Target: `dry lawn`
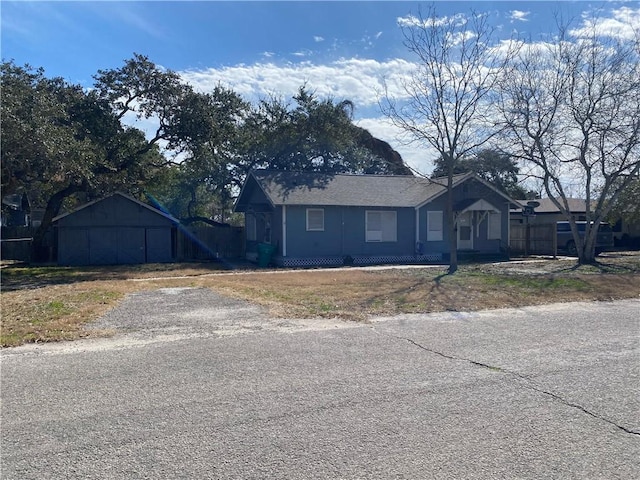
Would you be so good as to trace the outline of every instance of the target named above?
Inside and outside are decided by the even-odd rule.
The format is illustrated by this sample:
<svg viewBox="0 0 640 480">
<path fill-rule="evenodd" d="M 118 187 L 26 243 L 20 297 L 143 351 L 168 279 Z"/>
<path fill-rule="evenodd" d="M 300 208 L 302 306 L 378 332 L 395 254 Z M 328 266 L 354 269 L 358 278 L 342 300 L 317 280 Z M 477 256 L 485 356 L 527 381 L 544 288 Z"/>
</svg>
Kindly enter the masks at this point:
<svg viewBox="0 0 640 480">
<path fill-rule="evenodd" d="M 588 300 L 608 300 L 640 297 L 640 252 L 605 255 L 598 265 L 577 267 L 573 259 L 463 265 L 455 275 L 445 275 L 446 267 L 362 270 L 358 268 L 285 271 L 223 272 L 214 264 L 152 265 L 128 267 L 79 268 L 2 266 L 2 277 L 0 343 L 5 347 L 29 342 L 68 340 L 91 335 L 107 335 L 112 332 L 100 332 L 84 329 L 84 325 L 114 307 L 126 294 L 141 290 L 175 286 L 205 287 L 230 296 L 246 299 L 265 306 L 272 315 L 282 317 L 336 317 L 348 320 L 366 321 L 370 316 L 443 311 L 466 311 L 491 308 L 514 307 L 546 303 Z"/>
</svg>

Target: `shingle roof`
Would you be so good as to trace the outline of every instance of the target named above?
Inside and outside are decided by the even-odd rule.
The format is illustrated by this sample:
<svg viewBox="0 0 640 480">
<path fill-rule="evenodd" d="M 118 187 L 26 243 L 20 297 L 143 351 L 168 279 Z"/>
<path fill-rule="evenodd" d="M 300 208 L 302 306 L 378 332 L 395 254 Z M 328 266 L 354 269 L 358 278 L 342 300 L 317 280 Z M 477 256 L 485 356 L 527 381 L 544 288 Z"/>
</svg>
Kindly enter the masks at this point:
<svg viewBox="0 0 640 480">
<path fill-rule="evenodd" d="M 304 172 L 290 172 L 263 170 L 258 170 L 251 173 L 273 205 L 361 206 L 400 207 L 414 207 L 434 198 L 446 190 L 445 186 L 425 178 L 409 176 L 334 174 L 323 174 Z M 454 185 L 468 178 L 469 174 L 455 176 Z"/>
<path fill-rule="evenodd" d="M 539 206 L 535 208 L 535 213 L 557 213 L 561 210 L 558 209 L 550 198 L 542 198 L 534 200 L 540 204 Z M 569 207 L 570 212 L 575 213 L 584 213 L 586 210 L 586 203 L 584 199 L 572 198 L 567 198 L 567 202 Z M 527 205 L 528 200 L 520 200 L 519 203 L 523 206 Z M 562 203 L 561 199 L 558 200 Z"/>
</svg>

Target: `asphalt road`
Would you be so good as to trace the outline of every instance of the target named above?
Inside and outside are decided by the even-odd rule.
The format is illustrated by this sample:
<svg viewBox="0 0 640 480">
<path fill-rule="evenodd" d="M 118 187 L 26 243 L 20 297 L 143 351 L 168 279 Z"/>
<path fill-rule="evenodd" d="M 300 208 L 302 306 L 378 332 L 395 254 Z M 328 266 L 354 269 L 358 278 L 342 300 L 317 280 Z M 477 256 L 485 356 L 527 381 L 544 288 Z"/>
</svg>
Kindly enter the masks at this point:
<svg viewBox="0 0 640 480">
<path fill-rule="evenodd" d="M 1 479 L 168 479 L 191 478 L 286 479 L 369 478 L 454 479 L 523 478 L 640 479 L 640 301 L 572 304 L 474 313 L 451 313 L 381 318 L 367 324 L 326 321 L 272 320 L 254 306 L 221 297 L 204 289 L 168 289 L 134 295 L 96 324 L 96 328 L 112 328 L 120 332 L 112 338 L 51 345 L 32 345 L 2 351 Z"/>
</svg>

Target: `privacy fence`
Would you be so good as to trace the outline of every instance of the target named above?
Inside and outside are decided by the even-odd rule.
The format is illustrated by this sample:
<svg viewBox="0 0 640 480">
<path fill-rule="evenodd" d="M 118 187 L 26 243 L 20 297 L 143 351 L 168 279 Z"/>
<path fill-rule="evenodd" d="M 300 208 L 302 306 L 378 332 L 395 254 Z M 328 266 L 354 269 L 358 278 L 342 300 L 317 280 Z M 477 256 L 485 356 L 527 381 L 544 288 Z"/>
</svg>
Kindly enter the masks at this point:
<svg viewBox="0 0 640 480">
<path fill-rule="evenodd" d="M 546 224 L 534 225 L 520 224 L 511 226 L 510 237 L 510 253 L 521 255 L 557 255 L 557 241 L 556 228 L 555 224 Z"/>
<path fill-rule="evenodd" d="M 195 261 L 210 260 L 218 258 L 239 258 L 244 257 L 244 230 L 242 227 L 224 226 L 197 226 L 195 227 L 181 227 L 178 231 L 179 259 L 183 261 Z"/>
<path fill-rule="evenodd" d="M 11 260 L 27 262 L 31 261 L 31 255 L 32 233 L 30 227 L 5 227 L 1 227 L 0 246 L 0 256 L 2 260 Z"/>
</svg>

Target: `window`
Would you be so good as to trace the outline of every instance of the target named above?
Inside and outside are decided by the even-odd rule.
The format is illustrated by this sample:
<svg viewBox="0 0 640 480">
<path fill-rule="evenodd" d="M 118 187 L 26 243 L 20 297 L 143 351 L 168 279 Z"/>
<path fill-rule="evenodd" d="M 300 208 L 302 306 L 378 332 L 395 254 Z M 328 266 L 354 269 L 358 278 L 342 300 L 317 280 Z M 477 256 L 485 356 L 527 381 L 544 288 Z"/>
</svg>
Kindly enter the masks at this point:
<svg viewBox="0 0 640 480">
<path fill-rule="evenodd" d="M 324 209 L 312 209 L 310 208 L 306 210 L 306 231 L 324 231 Z"/>
<path fill-rule="evenodd" d="M 427 211 L 427 241 L 443 241 L 443 211 Z"/>
<path fill-rule="evenodd" d="M 397 213 L 394 211 L 366 211 L 366 242 L 397 242 Z"/>
<path fill-rule="evenodd" d="M 488 216 L 488 228 L 487 239 L 501 239 L 502 228 L 501 216 L 501 212 L 490 212 Z"/>
</svg>

